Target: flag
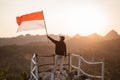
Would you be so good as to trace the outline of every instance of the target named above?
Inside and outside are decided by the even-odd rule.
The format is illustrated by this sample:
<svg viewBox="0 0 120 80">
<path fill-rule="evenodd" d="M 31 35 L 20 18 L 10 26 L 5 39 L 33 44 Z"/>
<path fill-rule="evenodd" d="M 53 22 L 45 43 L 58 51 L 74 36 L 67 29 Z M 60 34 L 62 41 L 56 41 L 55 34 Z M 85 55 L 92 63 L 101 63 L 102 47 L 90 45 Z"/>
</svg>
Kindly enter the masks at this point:
<svg viewBox="0 0 120 80">
<path fill-rule="evenodd" d="M 19 25 L 17 32 L 29 30 L 33 30 L 45 28 L 45 23 L 44 18 L 43 11 L 39 11 L 41 12 L 36 12 L 28 14 L 23 15 L 18 17 L 16 17 L 17 24 Z"/>
</svg>

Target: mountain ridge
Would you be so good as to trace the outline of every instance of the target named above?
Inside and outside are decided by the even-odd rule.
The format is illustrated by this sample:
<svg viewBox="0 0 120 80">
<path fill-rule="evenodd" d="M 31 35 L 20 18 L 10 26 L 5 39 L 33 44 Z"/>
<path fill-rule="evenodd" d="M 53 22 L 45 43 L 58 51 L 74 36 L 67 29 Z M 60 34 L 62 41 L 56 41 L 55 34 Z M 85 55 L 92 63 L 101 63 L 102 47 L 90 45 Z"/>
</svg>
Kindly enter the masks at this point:
<svg viewBox="0 0 120 80">
<path fill-rule="evenodd" d="M 35 36 L 28 34 L 24 35 L 26 36 L 20 35 L 16 37 L 8 38 L 0 38 L 0 46 L 11 45 L 22 45 L 30 43 L 39 42 L 48 42 L 48 40 L 46 36 L 47 35 L 35 35 Z M 93 42 L 97 42 L 105 40 L 109 40 L 116 39 L 120 38 L 120 36 L 115 30 L 111 30 L 111 31 L 104 36 L 104 37 L 96 33 L 94 33 L 90 35 L 86 36 L 82 36 L 78 34 L 76 34 L 76 35 L 72 37 L 65 35 L 66 39 L 66 41 L 75 40 L 77 39 L 78 41 L 76 42 L 83 41 L 88 41 L 86 42 L 90 41 Z M 58 40 L 59 40 L 59 35 L 50 34 L 49 36 L 50 36 L 55 39 Z"/>
<path fill-rule="evenodd" d="M 120 35 L 118 34 L 119 33 L 114 30 L 111 30 L 111 31 L 107 33 L 104 37 L 106 40 L 113 39 L 115 39 L 120 38 Z"/>
</svg>

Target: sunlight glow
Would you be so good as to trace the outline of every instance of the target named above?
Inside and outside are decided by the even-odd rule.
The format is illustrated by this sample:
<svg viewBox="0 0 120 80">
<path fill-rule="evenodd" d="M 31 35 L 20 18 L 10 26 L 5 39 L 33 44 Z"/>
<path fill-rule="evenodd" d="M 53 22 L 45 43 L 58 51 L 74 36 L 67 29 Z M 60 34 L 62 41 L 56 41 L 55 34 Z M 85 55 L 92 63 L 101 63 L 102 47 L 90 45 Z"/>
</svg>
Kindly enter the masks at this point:
<svg viewBox="0 0 120 80">
<path fill-rule="evenodd" d="M 97 32 L 95 33 L 100 33 L 106 28 L 108 24 L 108 20 L 106 19 L 108 19 L 106 15 L 105 15 L 103 11 L 98 8 L 93 6 L 83 5 L 81 6 L 76 8 L 76 12 L 75 10 L 76 13 L 72 12 L 74 13 L 71 13 L 75 15 L 70 18 L 72 18 L 71 22 L 70 21 L 68 21 L 73 24 L 70 25 L 74 24 L 74 29 L 73 28 L 69 28 L 70 31 L 71 29 L 70 33 L 71 32 L 74 30 L 74 32 L 72 33 L 78 33 L 82 35 L 87 35 Z"/>
<path fill-rule="evenodd" d="M 78 5 L 72 6 L 70 5 L 62 9 L 62 11 L 59 11 L 55 13 L 50 13 L 52 14 L 48 13 L 44 15 L 46 15 L 45 19 L 46 17 L 47 26 L 49 35 L 50 34 L 62 34 L 72 36 L 76 34 L 79 34 L 84 36 L 89 35 L 93 33 L 95 33 L 102 34 L 104 31 L 108 26 L 108 18 L 105 13 L 101 8 L 91 5 L 85 4 L 87 5 Z M 39 34 L 46 34 L 45 30 L 38 30 L 36 31 L 29 31 L 29 33 L 33 34 L 33 35 L 38 33 Z"/>
</svg>

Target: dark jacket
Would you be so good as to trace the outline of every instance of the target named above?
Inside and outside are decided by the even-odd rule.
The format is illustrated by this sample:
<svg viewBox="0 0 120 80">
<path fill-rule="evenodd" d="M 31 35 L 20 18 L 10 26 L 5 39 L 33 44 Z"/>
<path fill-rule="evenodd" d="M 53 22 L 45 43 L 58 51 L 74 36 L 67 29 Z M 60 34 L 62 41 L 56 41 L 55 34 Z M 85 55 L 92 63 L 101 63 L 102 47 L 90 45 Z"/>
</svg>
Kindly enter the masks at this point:
<svg viewBox="0 0 120 80">
<path fill-rule="evenodd" d="M 64 41 L 59 41 L 55 40 L 48 36 L 48 37 L 55 45 L 55 53 L 58 55 L 66 56 L 66 45 Z"/>
</svg>

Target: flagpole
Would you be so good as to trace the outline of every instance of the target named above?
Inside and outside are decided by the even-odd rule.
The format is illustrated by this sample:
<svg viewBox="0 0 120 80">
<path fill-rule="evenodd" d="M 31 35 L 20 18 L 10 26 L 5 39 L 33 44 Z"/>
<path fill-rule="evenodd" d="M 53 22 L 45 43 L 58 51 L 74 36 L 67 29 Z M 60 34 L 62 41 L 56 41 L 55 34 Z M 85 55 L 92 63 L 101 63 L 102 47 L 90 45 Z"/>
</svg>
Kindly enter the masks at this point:
<svg viewBox="0 0 120 80">
<path fill-rule="evenodd" d="M 44 16 L 44 12 L 42 10 L 44 21 L 46 33 L 47 36 L 48 34 L 48 33 L 45 20 Z M 47 39 L 48 39 L 48 38 L 47 37 Z M 49 43 L 49 40 L 48 41 Z"/>
</svg>

